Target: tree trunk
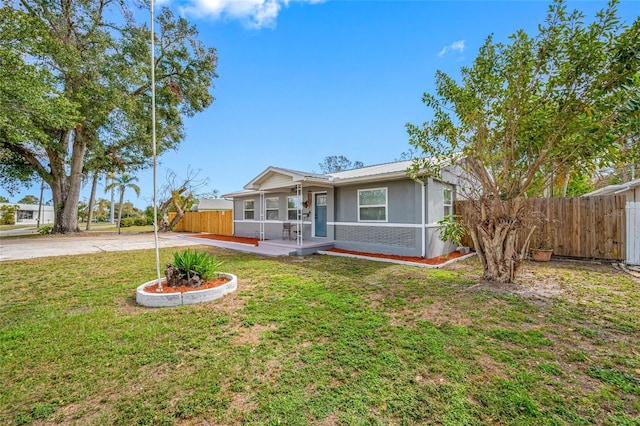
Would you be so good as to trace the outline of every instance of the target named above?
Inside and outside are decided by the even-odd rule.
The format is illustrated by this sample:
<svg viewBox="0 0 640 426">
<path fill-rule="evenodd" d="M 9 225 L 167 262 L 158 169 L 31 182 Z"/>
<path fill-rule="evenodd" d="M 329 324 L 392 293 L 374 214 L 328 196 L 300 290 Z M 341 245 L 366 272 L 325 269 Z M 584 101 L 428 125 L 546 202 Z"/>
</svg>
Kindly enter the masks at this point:
<svg viewBox="0 0 640 426">
<path fill-rule="evenodd" d="M 566 197 L 568 186 L 571 176 L 571 172 L 569 171 L 565 173 L 564 179 L 562 196 L 563 198 Z"/>
<path fill-rule="evenodd" d="M 176 214 L 169 224 L 169 226 L 168 224 L 169 230 L 173 230 L 174 228 L 184 216 L 185 213 L 184 210 L 180 209 L 176 211 Z"/>
<path fill-rule="evenodd" d="M 53 230 L 52 233 L 67 233 L 80 232 L 78 225 L 78 207 L 84 156 L 86 149 L 86 143 L 83 126 L 79 125 L 72 131 L 68 131 L 62 136 L 63 144 L 67 147 L 73 134 L 72 150 L 69 176 L 67 176 L 65 167 L 59 153 L 50 153 L 49 158 L 51 166 L 51 174 L 49 183 L 51 187 L 53 197 L 55 217 Z"/>
<path fill-rule="evenodd" d="M 121 219 L 123 207 L 123 200 L 124 196 L 125 188 L 126 187 L 122 186 L 120 192 L 119 210 L 118 215 L 118 222 L 117 220 L 118 228 L 118 232 L 120 235 L 121 229 Z"/>
<path fill-rule="evenodd" d="M 517 230 L 507 226 L 497 226 L 495 232 L 491 235 L 483 229 L 478 229 L 471 233 L 472 235 L 478 256 L 483 266 L 483 280 L 499 283 L 512 283 L 518 267 L 522 262 L 522 254 L 518 252 L 516 247 L 517 235 Z"/>
<path fill-rule="evenodd" d="M 88 206 L 87 221 L 86 229 L 88 232 L 91 228 L 91 224 L 93 219 L 93 211 L 95 203 L 95 197 L 99 175 L 98 172 L 95 172 L 93 177 L 91 193 Z"/>
<path fill-rule="evenodd" d="M 498 283 L 512 283 L 518 268 L 524 260 L 526 255 L 533 228 L 521 245 L 518 239 L 518 231 L 529 227 L 527 222 L 522 219 L 526 216 L 521 199 L 513 199 L 501 200 L 494 197 L 483 198 L 476 200 L 472 200 L 468 208 L 462 211 L 463 218 L 473 242 L 478 258 L 483 267 L 483 280 Z M 522 246 L 520 251 L 517 250 L 520 245 Z"/>
<path fill-rule="evenodd" d="M 162 232 L 168 232 L 173 230 L 173 229 L 179 222 L 184 216 L 186 208 L 189 203 L 193 198 L 193 194 L 189 194 L 184 198 L 182 205 L 179 203 L 178 197 L 174 197 L 162 203 L 159 210 L 163 213 L 162 218 L 158 227 L 158 230 Z M 172 204 L 176 213 L 175 217 L 169 222 L 168 217 L 168 210 Z"/>
</svg>

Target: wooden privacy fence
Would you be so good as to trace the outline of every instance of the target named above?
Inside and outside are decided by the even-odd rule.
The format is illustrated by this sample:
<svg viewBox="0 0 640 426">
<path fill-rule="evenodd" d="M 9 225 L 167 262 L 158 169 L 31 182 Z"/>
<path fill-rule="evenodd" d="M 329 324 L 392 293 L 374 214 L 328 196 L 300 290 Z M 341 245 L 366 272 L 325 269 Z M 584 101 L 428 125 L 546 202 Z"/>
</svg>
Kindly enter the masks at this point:
<svg viewBox="0 0 640 426">
<path fill-rule="evenodd" d="M 530 248 L 547 246 L 553 249 L 553 255 L 583 258 L 590 258 L 620 260 L 625 260 L 625 195 L 611 195 L 607 196 L 567 198 L 542 198 L 525 200 L 526 209 L 531 212 L 532 217 L 541 217 L 542 221 L 537 227 L 530 241 Z M 464 216 L 464 212 L 470 205 L 470 201 L 455 201 L 455 212 Z M 518 236 L 518 240 L 522 245 L 530 229 L 523 229 Z M 464 243 L 472 246 L 471 239 L 467 237 Z"/>
<path fill-rule="evenodd" d="M 178 223 L 174 229 L 175 231 L 198 232 L 203 232 L 221 235 L 231 236 L 233 233 L 233 212 L 230 210 L 226 211 L 186 212 L 184 216 Z M 172 220 L 176 213 L 171 211 L 169 214 L 169 220 Z"/>
</svg>

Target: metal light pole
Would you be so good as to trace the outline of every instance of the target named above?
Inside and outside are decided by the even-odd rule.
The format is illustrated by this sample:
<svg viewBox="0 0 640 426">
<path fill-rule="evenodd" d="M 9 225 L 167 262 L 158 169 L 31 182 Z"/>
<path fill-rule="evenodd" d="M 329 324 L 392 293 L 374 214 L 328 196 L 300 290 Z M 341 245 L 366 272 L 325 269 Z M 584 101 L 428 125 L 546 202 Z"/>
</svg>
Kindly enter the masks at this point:
<svg viewBox="0 0 640 426">
<path fill-rule="evenodd" d="M 150 21 L 151 43 L 151 109 L 152 131 L 153 172 L 153 197 L 154 233 L 155 251 L 156 265 L 158 284 L 157 291 L 160 292 L 163 290 L 162 285 L 160 268 L 158 236 L 157 213 L 157 162 L 156 139 L 155 89 L 155 54 L 154 17 L 154 1 L 150 0 Z"/>
</svg>

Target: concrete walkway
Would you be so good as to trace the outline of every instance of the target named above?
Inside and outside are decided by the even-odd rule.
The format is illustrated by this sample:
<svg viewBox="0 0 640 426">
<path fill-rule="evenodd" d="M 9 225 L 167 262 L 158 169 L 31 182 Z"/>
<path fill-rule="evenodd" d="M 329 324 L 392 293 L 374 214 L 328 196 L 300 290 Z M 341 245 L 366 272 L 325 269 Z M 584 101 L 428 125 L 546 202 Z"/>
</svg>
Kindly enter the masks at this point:
<svg viewBox="0 0 640 426">
<path fill-rule="evenodd" d="M 0 261 L 27 259 L 43 257 L 84 254 L 114 251 L 123 251 L 149 249 L 155 248 L 153 233 L 147 234 L 123 235 L 93 235 L 89 234 L 52 236 L 48 237 L 26 238 L 0 238 Z M 158 241 L 160 248 L 201 245 L 204 241 L 193 238 L 184 238 L 175 234 L 160 234 Z"/>
<path fill-rule="evenodd" d="M 247 253 L 251 253 L 270 257 L 287 256 L 293 251 L 295 251 L 295 247 L 270 245 L 262 245 L 258 246 L 233 242 L 222 241 L 203 238 L 191 237 L 187 235 L 178 237 L 186 241 L 194 242 L 196 244 L 207 245 L 234 250 Z"/>
<path fill-rule="evenodd" d="M 153 249 L 155 245 L 152 233 L 128 235 L 98 235 L 85 233 L 80 235 L 59 235 L 46 237 L 28 238 L 0 238 L 0 261 L 27 259 L 43 257 L 84 254 L 103 252 Z M 193 237 L 187 234 L 160 233 L 158 242 L 160 248 L 202 245 L 208 245 L 243 252 L 272 257 L 289 255 L 297 249 L 293 244 L 262 244 L 258 246 Z"/>
</svg>

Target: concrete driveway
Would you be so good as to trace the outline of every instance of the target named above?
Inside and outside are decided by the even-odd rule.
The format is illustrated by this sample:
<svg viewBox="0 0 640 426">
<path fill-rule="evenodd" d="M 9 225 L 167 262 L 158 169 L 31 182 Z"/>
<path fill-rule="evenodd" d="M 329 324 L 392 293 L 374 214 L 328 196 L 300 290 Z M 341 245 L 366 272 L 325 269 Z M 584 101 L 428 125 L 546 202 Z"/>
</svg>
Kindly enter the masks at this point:
<svg viewBox="0 0 640 426">
<path fill-rule="evenodd" d="M 155 248 L 153 233 L 128 235 L 94 235 L 86 233 L 78 235 L 59 235 L 46 237 L 24 238 L 0 238 L 0 261 L 37 258 L 42 257 L 70 255 L 115 251 L 123 251 L 147 249 Z M 159 234 L 158 242 L 160 248 L 198 245 L 202 245 L 202 241 L 183 237 L 172 233 L 164 234 Z"/>
</svg>

